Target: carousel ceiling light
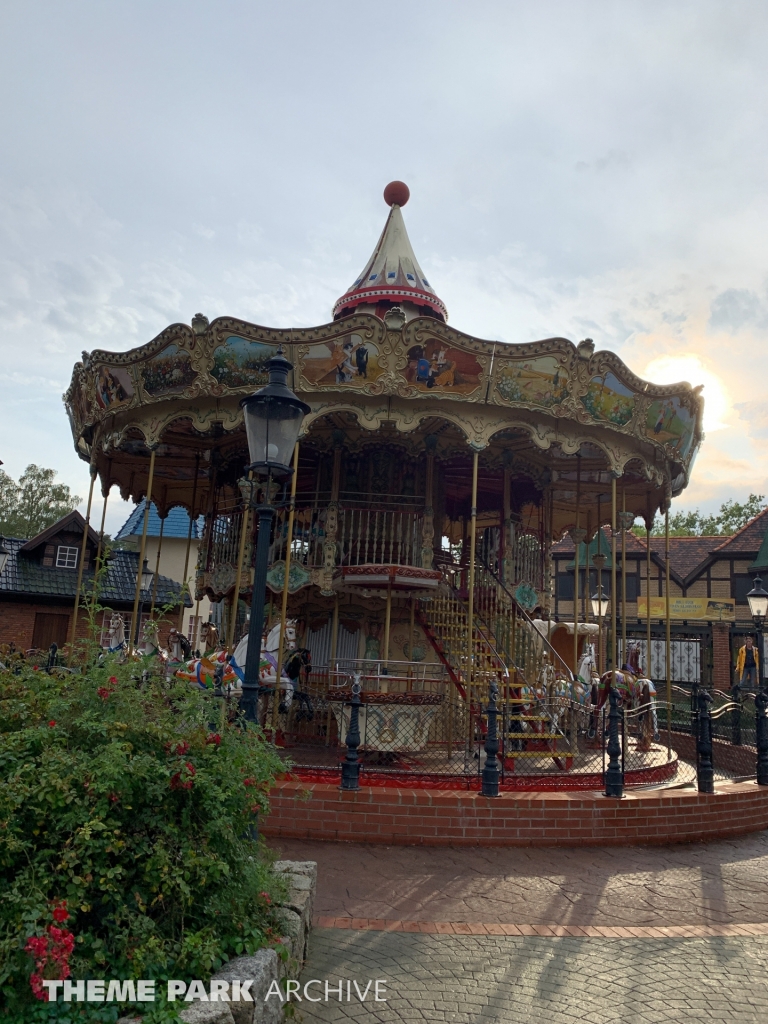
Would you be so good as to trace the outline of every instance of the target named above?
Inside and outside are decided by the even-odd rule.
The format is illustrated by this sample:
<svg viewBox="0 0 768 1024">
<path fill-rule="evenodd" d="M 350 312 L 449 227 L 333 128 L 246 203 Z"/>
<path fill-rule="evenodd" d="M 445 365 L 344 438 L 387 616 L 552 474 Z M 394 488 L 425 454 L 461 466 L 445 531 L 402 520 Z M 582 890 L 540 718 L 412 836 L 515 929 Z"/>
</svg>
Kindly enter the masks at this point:
<svg viewBox="0 0 768 1024">
<path fill-rule="evenodd" d="M 256 475 L 287 476 L 292 473 L 290 463 L 304 417 L 310 411 L 310 407 L 298 398 L 287 385 L 287 375 L 293 365 L 284 357 L 281 346 L 277 353 L 268 362 L 269 383 L 252 395 L 241 400 L 251 463 L 248 468 Z"/>
</svg>

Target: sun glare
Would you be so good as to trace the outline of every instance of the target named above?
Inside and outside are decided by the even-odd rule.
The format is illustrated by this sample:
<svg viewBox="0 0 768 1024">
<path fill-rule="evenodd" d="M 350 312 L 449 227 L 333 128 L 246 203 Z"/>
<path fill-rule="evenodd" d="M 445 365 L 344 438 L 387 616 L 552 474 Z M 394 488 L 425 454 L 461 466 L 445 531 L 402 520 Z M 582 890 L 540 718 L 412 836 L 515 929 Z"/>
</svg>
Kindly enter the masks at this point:
<svg viewBox="0 0 768 1024">
<path fill-rule="evenodd" d="M 643 374 L 646 380 L 658 384 L 672 384 L 686 381 L 693 386 L 703 385 L 704 410 L 703 425 L 705 432 L 710 432 L 725 428 L 728 424 L 726 420 L 730 407 L 728 395 L 720 378 L 704 365 L 699 357 L 693 354 L 655 357 L 646 367 Z"/>
</svg>

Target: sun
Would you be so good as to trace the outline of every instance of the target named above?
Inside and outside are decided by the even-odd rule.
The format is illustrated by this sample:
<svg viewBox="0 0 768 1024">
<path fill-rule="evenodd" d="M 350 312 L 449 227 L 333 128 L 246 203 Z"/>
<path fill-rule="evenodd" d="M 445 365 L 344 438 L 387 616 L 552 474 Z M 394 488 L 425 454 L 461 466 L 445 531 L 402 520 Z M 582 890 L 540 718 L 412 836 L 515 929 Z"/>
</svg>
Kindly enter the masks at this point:
<svg viewBox="0 0 768 1024">
<path fill-rule="evenodd" d="M 687 381 L 693 386 L 704 385 L 702 393 L 704 400 L 703 429 L 708 433 L 728 427 L 726 420 L 731 406 L 727 392 L 720 378 L 702 362 L 699 356 L 692 354 L 659 356 L 650 361 L 645 368 L 643 375 L 647 380 L 657 384 L 672 384 Z"/>
</svg>

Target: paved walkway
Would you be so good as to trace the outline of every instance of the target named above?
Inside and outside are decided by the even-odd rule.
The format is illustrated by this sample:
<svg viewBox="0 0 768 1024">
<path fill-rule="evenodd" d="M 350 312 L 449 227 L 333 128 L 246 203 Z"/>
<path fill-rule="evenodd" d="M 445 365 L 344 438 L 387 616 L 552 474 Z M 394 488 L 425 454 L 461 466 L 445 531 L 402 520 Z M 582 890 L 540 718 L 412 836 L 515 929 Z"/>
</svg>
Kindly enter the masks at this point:
<svg viewBox="0 0 768 1024">
<path fill-rule="evenodd" d="M 765 1020 L 768 1009 L 768 832 L 717 844 L 617 849 L 433 849 L 274 841 L 284 857 L 318 860 L 319 880 L 310 955 L 301 979 L 329 981 L 330 1001 L 300 1003 L 304 1022 L 377 1021 L 498 1022 L 502 1024 L 558 1024 L 619 1022 L 692 1024 L 713 1021 L 743 1024 Z M 386 1002 L 374 1002 L 372 988 L 362 1004 L 354 992 L 375 979 L 386 979 Z M 343 1001 L 338 1001 L 339 978 L 343 981 Z"/>
</svg>

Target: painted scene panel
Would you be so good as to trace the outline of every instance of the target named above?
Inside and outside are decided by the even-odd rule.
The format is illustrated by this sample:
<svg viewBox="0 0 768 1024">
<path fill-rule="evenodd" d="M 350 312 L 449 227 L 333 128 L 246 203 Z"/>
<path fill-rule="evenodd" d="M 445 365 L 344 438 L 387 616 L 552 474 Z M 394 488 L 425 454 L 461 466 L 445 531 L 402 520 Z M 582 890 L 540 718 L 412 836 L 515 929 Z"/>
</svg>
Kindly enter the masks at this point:
<svg viewBox="0 0 768 1024">
<path fill-rule="evenodd" d="M 121 406 L 130 402 L 134 395 L 134 388 L 130 373 L 126 368 L 100 366 L 96 383 L 96 400 L 99 407 L 106 410 Z"/>
<path fill-rule="evenodd" d="M 408 350 L 405 374 L 407 381 L 418 389 L 427 392 L 435 390 L 453 393 L 468 394 L 472 392 L 479 386 L 482 374 L 482 368 L 475 355 L 450 346 L 440 339 L 430 339 L 422 345 L 415 345 Z"/>
<path fill-rule="evenodd" d="M 159 353 L 142 365 L 141 370 L 145 390 L 152 396 L 164 393 L 179 393 L 195 381 L 197 375 L 191 364 L 189 351 L 180 348 L 175 344 L 170 344 Z"/>
<path fill-rule="evenodd" d="M 677 395 L 653 401 L 649 407 L 646 420 L 646 434 L 682 459 L 686 459 L 691 450 L 695 433 L 696 417 Z"/>
<path fill-rule="evenodd" d="M 594 419 L 610 422 L 620 426 L 626 425 L 631 419 L 634 413 L 636 393 L 623 383 L 610 370 L 605 373 L 592 377 L 585 395 L 581 397 L 582 403 Z"/>
<path fill-rule="evenodd" d="M 384 371 L 379 365 L 379 347 L 358 334 L 350 334 L 334 340 L 310 346 L 309 350 L 302 358 L 303 375 L 311 385 L 347 385 L 359 387 L 367 382 L 376 380 Z"/>
<path fill-rule="evenodd" d="M 514 403 L 521 403 L 548 408 L 560 403 L 567 395 L 568 374 L 555 356 L 542 356 L 524 361 L 508 362 L 501 366 L 497 377 L 496 390 L 504 400 Z"/>
<path fill-rule="evenodd" d="M 267 362 L 277 351 L 275 347 L 252 341 L 236 336 L 229 336 L 222 345 L 214 350 L 213 365 L 210 372 L 218 383 L 230 388 L 264 386 L 268 381 Z"/>
</svg>

